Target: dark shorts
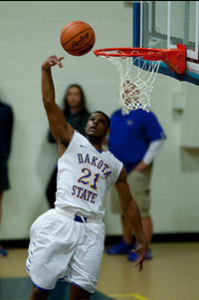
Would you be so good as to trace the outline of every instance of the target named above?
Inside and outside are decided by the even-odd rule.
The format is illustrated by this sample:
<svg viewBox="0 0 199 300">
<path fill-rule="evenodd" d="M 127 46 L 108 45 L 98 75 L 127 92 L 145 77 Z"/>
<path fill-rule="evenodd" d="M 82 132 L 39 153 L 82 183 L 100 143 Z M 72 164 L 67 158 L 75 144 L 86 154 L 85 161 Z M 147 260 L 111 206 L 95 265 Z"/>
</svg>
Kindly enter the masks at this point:
<svg viewBox="0 0 199 300">
<path fill-rule="evenodd" d="M 1 161 L 0 159 L 0 191 L 2 191 L 6 190 L 10 188 L 8 176 L 8 170 L 7 161 Z"/>
</svg>

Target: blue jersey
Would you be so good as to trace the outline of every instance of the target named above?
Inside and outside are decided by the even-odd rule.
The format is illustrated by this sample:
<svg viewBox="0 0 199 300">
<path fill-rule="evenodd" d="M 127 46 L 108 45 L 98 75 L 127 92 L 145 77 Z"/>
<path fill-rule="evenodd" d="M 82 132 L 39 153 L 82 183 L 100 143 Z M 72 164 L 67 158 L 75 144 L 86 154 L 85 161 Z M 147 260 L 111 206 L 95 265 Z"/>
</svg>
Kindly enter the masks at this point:
<svg viewBox="0 0 199 300">
<path fill-rule="evenodd" d="M 142 160 L 147 150 L 150 143 L 157 140 L 165 138 L 165 134 L 155 115 L 151 112 L 147 112 L 140 109 L 132 111 L 127 115 L 122 114 L 122 110 L 117 110 L 111 117 L 111 123 L 109 139 L 109 148 L 110 152 L 114 154 L 115 157 L 122 161 L 127 172 L 128 173 Z"/>
</svg>

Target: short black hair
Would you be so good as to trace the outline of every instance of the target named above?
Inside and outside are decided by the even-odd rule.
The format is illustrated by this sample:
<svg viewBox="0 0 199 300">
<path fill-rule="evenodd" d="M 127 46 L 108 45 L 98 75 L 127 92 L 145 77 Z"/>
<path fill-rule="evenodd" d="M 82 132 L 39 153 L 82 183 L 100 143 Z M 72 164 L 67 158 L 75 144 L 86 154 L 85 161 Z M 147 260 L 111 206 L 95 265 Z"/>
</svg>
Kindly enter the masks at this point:
<svg viewBox="0 0 199 300">
<path fill-rule="evenodd" d="M 108 118 L 108 114 L 107 116 L 104 112 L 100 111 L 95 111 L 90 115 L 96 114 L 94 113 L 99 113 L 105 116 L 105 117 L 107 121 L 108 128 L 110 128 L 111 122 L 109 116 Z"/>
</svg>

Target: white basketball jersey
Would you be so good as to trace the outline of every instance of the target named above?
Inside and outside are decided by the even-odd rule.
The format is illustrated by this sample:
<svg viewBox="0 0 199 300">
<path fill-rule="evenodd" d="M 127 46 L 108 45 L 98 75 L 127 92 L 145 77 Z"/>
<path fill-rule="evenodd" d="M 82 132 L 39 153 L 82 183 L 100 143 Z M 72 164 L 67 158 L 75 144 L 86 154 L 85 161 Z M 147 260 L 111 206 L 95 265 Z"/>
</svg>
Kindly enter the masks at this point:
<svg viewBox="0 0 199 300">
<path fill-rule="evenodd" d="M 58 161 L 57 192 L 55 205 L 67 211 L 86 217 L 103 217 L 104 213 L 103 200 L 108 190 L 117 180 L 123 166 L 123 164 L 108 151 L 98 152 L 84 136 L 75 131 L 74 135 L 68 147 L 62 156 Z"/>
</svg>

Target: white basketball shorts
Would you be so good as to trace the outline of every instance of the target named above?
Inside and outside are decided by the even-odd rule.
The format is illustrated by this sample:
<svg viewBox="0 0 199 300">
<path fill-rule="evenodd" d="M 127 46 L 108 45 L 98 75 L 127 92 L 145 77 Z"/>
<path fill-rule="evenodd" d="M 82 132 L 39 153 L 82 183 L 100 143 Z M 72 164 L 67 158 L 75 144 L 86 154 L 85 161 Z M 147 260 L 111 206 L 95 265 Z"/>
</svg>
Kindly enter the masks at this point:
<svg viewBox="0 0 199 300">
<path fill-rule="evenodd" d="M 98 220 L 88 220 L 87 223 L 74 220 L 74 216 L 68 215 L 68 213 L 60 209 L 51 209 L 37 218 L 31 227 L 30 232 L 30 243 L 28 251 L 29 255 L 26 262 L 26 269 L 34 285 L 43 290 L 50 291 L 54 289 L 58 280 L 64 280 L 72 283 L 92 294 L 95 291 L 98 280 L 101 260 L 104 249 L 105 227 L 103 222 Z"/>
</svg>

